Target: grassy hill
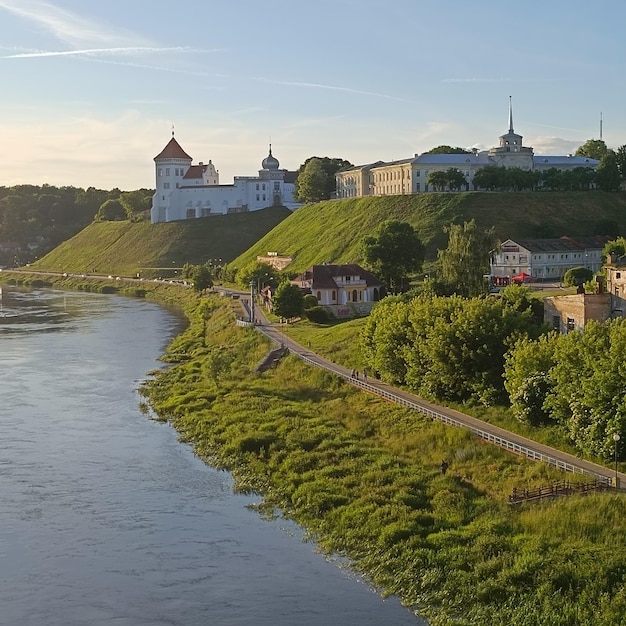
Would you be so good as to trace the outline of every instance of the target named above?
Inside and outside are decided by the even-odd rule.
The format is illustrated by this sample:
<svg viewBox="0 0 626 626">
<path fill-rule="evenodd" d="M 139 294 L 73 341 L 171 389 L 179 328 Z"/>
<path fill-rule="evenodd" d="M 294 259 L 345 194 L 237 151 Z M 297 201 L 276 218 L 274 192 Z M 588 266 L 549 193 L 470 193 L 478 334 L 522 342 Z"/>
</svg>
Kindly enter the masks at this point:
<svg viewBox="0 0 626 626">
<path fill-rule="evenodd" d="M 412 223 L 426 247 L 427 259 L 435 259 L 437 250 L 448 245 L 443 226 L 473 219 L 483 228 L 494 227 L 499 239 L 574 236 L 598 234 L 626 234 L 626 193 L 581 192 L 563 193 L 544 192 L 498 193 L 466 193 L 435 193 L 329 201 L 303 207 L 291 214 L 286 208 L 271 208 L 260 211 L 157 224 L 120 222 L 93 223 L 34 264 L 37 269 L 83 273 L 96 269 L 102 273 L 132 275 L 139 271 L 145 276 L 162 275 L 171 276 L 174 268 L 188 262 L 196 264 L 215 258 L 242 267 L 268 251 L 295 256 L 290 269 L 300 271 L 316 262 L 360 262 L 359 247 L 364 237 L 372 233 L 383 220 L 396 219 Z"/>
<path fill-rule="evenodd" d="M 371 233 L 382 220 L 395 219 L 412 223 L 426 247 L 427 259 L 435 259 L 437 249 L 446 248 L 447 238 L 442 227 L 451 223 L 462 223 L 474 218 L 479 226 L 486 228 L 493 226 L 499 238 L 536 238 L 626 233 L 626 193 L 585 192 L 559 193 L 546 192 L 498 193 L 469 192 L 460 194 L 436 193 L 402 196 L 374 197 L 323 202 L 303 207 L 295 212 L 233 261 L 234 266 L 241 267 L 269 251 L 295 256 L 290 268 L 299 271 L 315 263 L 327 262 L 340 263 L 361 261 L 358 249 L 363 238 Z"/>
<path fill-rule="evenodd" d="M 81 273 L 90 273 L 94 271 L 128 276 L 140 272 L 147 277 L 159 275 L 172 276 L 174 267 L 180 267 L 186 262 L 200 264 L 212 259 L 220 259 L 227 263 L 246 250 L 292 213 L 284 207 L 273 207 L 259 211 L 156 224 L 123 222 L 95 222 L 31 265 L 35 269 Z"/>
</svg>

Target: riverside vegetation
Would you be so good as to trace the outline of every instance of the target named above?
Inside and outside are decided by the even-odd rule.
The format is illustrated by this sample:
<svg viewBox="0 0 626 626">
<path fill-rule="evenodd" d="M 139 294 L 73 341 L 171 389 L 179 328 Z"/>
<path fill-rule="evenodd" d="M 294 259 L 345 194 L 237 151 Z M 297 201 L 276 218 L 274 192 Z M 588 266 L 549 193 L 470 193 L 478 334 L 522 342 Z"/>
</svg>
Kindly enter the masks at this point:
<svg viewBox="0 0 626 626">
<path fill-rule="evenodd" d="M 190 324 L 167 348 L 168 369 L 156 372 L 142 390 L 159 419 L 169 421 L 202 459 L 233 474 L 238 490 L 260 494 L 259 511 L 270 516 L 279 512 L 299 523 L 324 552 L 345 554 L 384 594 L 395 594 L 433 626 L 483 624 L 522 626 L 595 624 L 602 626 L 621 624 L 626 613 L 626 551 L 622 539 L 626 530 L 626 499 L 610 494 L 573 497 L 512 510 L 506 501 L 513 487 L 542 485 L 564 476 L 552 468 L 516 457 L 476 439 L 470 433 L 428 420 L 417 413 L 359 391 L 327 373 L 289 356 L 274 369 L 259 375 L 254 370 L 270 348 L 267 339 L 252 329 L 237 328 L 234 322 L 238 302 L 214 296 L 201 298 L 188 289 L 168 284 L 146 283 L 140 292 L 112 282 L 70 277 L 41 278 L 4 272 L 0 279 L 15 284 L 125 293 L 183 306 Z M 311 341 L 312 348 L 339 361 L 354 360 L 364 319 L 332 327 L 300 326 L 292 330 L 301 341 Z M 444 476 L 438 467 L 444 457 L 451 466 Z"/>
<path fill-rule="evenodd" d="M 278 511 L 302 525 L 325 552 L 345 554 L 383 593 L 395 594 L 434 626 L 479 624 L 572 626 L 580 624 L 614 625 L 622 623 L 626 610 L 626 549 L 622 540 L 626 527 L 626 499 L 612 494 L 574 497 L 512 510 L 506 502 L 513 486 L 545 484 L 563 475 L 542 464 L 529 462 L 483 443 L 469 433 L 433 422 L 417 413 L 359 391 L 326 372 L 308 366 L 290 355 L 274 369 L 259 375 L 254 369 L 270 349 L 267 340 L 253 329 L 234 326 L 233 302 L 213 296 L 188 302 L 189 327 L 169 345 L 165 358 L 172 366 L 156 373 L 142 390 L 159 419 L 170 421 L 201 458 L 233 473 L 239 490 L 261 494 L 258 510 L 271 516 Z M 308 335 L 315 349 L 334 332 L 324 327 L 321 340 L 312 326 Z M 443 457 L 449 461 L 450 470 L 443 476 L 438 468 Z M 358 339 L 346 333 L 343 343 L 354 346 Z"/>
<path fill-rule="evenodd" d="M 507 501 L 513 487 L 534 487 L 564 477 L 553 469 L 512 456 L 481 442 L 468 433 L 427 420 L 416 413 L 362 393 L 335 378 L 289 357 L 272 371 L 256 375 L 255 368 L 270 347 L 260 334 L 234 326 L 233 302 L 213 297 L 199 299 L 191 290 L 145 282 L 131 286 L 132 294 L 185 305 L 191 325 L 168 347 L 169 370 L 157 373 L 143 391 L 159 418 L 170 421 L 203 459 L 232 472 L 240 489 L 261 494 L 260 510 L 270 515 L 279 510 L 302 525 L 323 550 L 347 555 L 385 593 L 394 593 L 433 624 L 557 624 L 619 624 L 625 612 L 626 554 L 620 540 L 624 532 L 624 499 L 611 495 L 575 497 L 511 511 Z M 326 259 L 332 262 L 352 261 L 362 230 L 369 233 L 383 214 L 414 223 L 432 256 L 440 241 L 441 224 L 483 215 L 477 222 L 496 221 L 505 236 L 549 234 L 551 228 L 562 230 L 559 218 L 591 233 L 602 220 L 621 230 L 621 196 L 593 193 L 546 211 L 545 204 L 557 200 L 552 194 L 440 194 L 436 197 L 349 200 L 306 207 L 287 217 L 256 245 L 231 263 L 241 265 L 269 250 L 295 255 L 298 268 Z M 332 327 L 300 326 L 291 330 L 318 352 L 351 366 L 372 367 L 357 348 L 364 325 L 359 321 Z M 59 270 L 89 271 L 91 253 L 83 255 L 81 243 L 75 238 L 56 261 Z M 90 289 L 91 280 L 69 276 L 56 286 Z M 114 259 L 121 248 L 116 238 L 95 251 Z M 121 283 L 104 284 L 92 289 L 121 292 Z M 124 247 L 131 250 L 132 231 L 144 225 L 130 224 Z M 524 210 L 502 211 L 502 201 L 508 205 L 526 203 Z M 451 467 L 445 476 L 438 469 L 444 457 Z M 495 416 L 492 410 L 481 408 L 478 417 Z M 50 270 L 51 256 L 37 264 Z M 82 235 L 107 225 L 90 225 Z M 319 228 L 336 236 L 325 238 Z M 165 265 L 179 258 L 168 256 Z"/>
</svg>

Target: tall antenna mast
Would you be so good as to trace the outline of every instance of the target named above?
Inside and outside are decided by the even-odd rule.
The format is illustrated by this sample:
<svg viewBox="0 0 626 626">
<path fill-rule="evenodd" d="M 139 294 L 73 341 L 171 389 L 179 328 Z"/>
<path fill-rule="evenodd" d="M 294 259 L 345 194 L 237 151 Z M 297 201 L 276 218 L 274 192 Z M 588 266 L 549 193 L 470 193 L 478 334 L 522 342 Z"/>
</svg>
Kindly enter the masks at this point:
<svg viewBox="0 0 626 626">
<path fill-rule="evenodd" d="M 600 140 L 602 140 L 602 123 L 603 125 L 602 118 L 602 112 L 600 112 Z"/>
</svg>

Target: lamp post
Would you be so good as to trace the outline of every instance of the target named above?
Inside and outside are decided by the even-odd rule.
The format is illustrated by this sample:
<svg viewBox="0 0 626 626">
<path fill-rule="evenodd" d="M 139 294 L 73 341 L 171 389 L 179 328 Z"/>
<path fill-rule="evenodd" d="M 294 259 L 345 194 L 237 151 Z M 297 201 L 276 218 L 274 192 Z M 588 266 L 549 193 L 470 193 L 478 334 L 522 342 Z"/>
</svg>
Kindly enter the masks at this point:
<svg viewBox="0 0 626 626">
<path fill-rule="evenodd" d="M 251 308 L 251 321 L 254 325 L 255 321 L 255 308 L 254 293 L 255 281 L 251 280 L 249 284 L 250 288 L 250 292 L 251 298 L 250 296 Z"/>
<path fill-rule="evenodd" d="M 613 433 L 614 446 L 615 468 L 615 482 L 614 486 L 617 490 L 618 486 L 618 443 L 621 437 L 618 433 Z"/>
</svg>

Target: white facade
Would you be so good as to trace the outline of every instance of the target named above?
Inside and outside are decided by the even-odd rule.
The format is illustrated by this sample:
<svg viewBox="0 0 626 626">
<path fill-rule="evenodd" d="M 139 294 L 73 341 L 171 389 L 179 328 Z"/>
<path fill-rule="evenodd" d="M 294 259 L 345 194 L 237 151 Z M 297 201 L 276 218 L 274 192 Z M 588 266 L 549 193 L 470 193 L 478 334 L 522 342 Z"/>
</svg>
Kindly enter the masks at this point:
<svg viewBox="0 0 626 626">
<path fill-rule="evenodd" d="M 412 194 L 437 190 L 432 185 L 428 185 L 427 181 L 430 174 L 452 168 L 459 170 L 466 179 L 461 191 L 473 191 L 477 189 L 473 181 L 475 173 L 486 166 L 517 168 L 527 171 L 543 171 L 553 168 L 562 171 L 583 167 L 595 169 L 599 164 L 598 160 L 580 156 L 567 155 L 563 156 L 543 156 L 535 155 L 532 147 L 523 147 L 523 137 L 513 131 L 512 107 L 509 105 L 509 131 L 499 137 L 499 144 L 487 151 L 464 154 L 415 154 L 413 158 L 389 162 L 378 161 L 374 163 L 350 168 L 336 174 L 336 198 L 343 198 L 405 194 Z"/>
<path fill-rule="evenodd" d="M 527 274 L 535 280 L 560 280 L 568 269 L 575 267 L 584 267 L 595 273 L 602 268 L 602 251 L 608 239 L 608 237 L 591 237 L 548 239 L 519 240 L 515 241 L 509 239 L 502 243 L 499 250 L 493 254 L 490 263 L 490 273 L 492 278 L 509 278 L 521 274 Z"/>
<path fill-rule="evenodd" d="M 296 173 L 279 168 L 279 162 L 272 154 L 270 145 L 268 156 L 262 161 L 262 167 L 257 176 L 236 176 L 232 185 L 220 184 L 218 172 L 211 160 L 206 164 L 202 162 L 192 166 L 192 159 L 181 147 L 173 136 L 162 151 L 154 158 L 156 182 L 151 211 L 151 223 L 190 219 L 228 213 L 254 211 L 273 206 L 284 206 L 292 210 L 301 206 L 294 198 L 294 186 Z"/>
</svg>

